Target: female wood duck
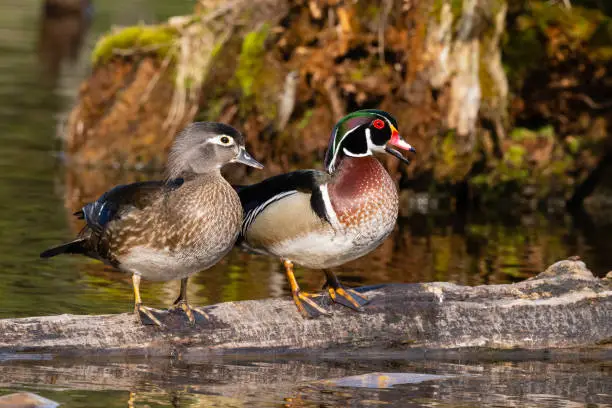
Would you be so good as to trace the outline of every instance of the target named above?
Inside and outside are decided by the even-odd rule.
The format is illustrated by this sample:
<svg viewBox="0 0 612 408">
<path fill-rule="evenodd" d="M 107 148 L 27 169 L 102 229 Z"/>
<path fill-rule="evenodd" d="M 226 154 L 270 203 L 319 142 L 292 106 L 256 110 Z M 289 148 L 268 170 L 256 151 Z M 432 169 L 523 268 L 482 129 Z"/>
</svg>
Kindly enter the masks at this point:
<svg viewBox="0 0 612 408">
<path fill-rule="evenodd" d="M 118 186 L 103 194 L 97 201 L 87 204 L 75 215 L 85 219 L 86 225 L 74 241 L 44 251 L 40 257 L 47 258 L 63 253 L 80 254 L 100 260 L 124 272 L 132 274 L 135 298 L 135 310 L 141 322 L 145 316 L 159 326 L 163 326 L 151 308 L 142 305 L 139 290 L 140 278 L 159 281 L 181 279 L 180 294 L 171 309 L 183 310 L 191 323 L 195 323 L 194 310 L 206 317 L 203 312 L 191 308 L 187 302 L 187 283 L 188 277 L 217 263 L 233 246 L 239 234 L 242 218 L 242 209 L 238 195 L 221 174 L 220 169 L 225 164 L 235 162 L 258 168 L 264 167 L 246 152 L 244 137 L 236 129 L 221 123 L 200 122 L 191 124 L 178 134 L 169 154 L 166 180 L 142 182 Z"/>
<path fill-rule="evenodd" d="M 315 269 L 323 269 L 326 275 L 326 285 L 333 301 L 361 312 L 368 300 L 353 290 L 344 288 L 333 273 L 327 269 L 358 258 L 377 248 L 393 229 L 398 215 L 398 194 L 396 185 L 380 162 L 372 154 L 382 151 L 397 157 L 406 164 L 411 163 L 396 148 L 414 152 L 413 147 L 403 140 L 398 133 L 396 120 L 388 113 L 377 110 L 362 110 L 350 114 L 339 121 L 334 128 L 325 159 L 326 172 L 314 170 L 301 170 L 273 177 L 254 185 L 237 188 L 244 210 L 244 219 L 239 240 L 243 246 L 256 252 L 280 257 L 285 267 L 294 300 L 300 312 L 308 318 L 328 313 L 311 299 L 317 296 L 301 292 L 293 273 L 293 262 Z"/>
</svg>

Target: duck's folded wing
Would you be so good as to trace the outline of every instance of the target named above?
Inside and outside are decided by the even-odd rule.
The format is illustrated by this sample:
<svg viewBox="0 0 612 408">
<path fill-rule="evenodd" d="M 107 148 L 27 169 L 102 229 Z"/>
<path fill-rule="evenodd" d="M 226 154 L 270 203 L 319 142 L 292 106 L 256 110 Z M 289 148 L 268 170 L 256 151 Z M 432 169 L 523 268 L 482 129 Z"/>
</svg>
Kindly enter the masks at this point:
<svg viewBox="0 0 612 408">
<path fill-rule="evenodd" d="M 259 183 L 246 186 L 235 186 L 240 198 L 244 213 L 244 218 L 242 232 L 244 234 L 250 225 L 255 219 L 265 208 L 283 198 L 299 192 L 311 194 L 310 204 L 312 209 L 319 218 L 329 222 L 328 216 L 326 210 L 320 187 L 328 182 L 330 177 L 329 174 L 315 170 L 299 170 L 269 178 Z"/>
<path fill-rule="evenodd" d="M 142 182 L 118 186 L 105 193 L 97 200 L 84 206 L 82 210 L 75 212 L 74 215 L 81 219 L 85 219 L 87 224 L 81 231 L 76 239 L 70 242 L 50 248 L 40 254 L 43 259 L 65 253 L 82 254 L 116 265 L 114 260 L 109 252 L 108 242 L 104 236 L 105 226 L 111 221 L 136 208 L 142 209 L 149 205 L 158 194 L 164 190 L 178 188 L 183 183 L 182 178 L 166 182 L 158 181 Z"/>
<path fill-rule="evenodd" d="M 177 179 L 170 182 L 158 181 L 153 181 L 139 182 L 126 185 L 119 185 L 106 192 L 97 200 L 84 206 L 82 210 L 74 214 L 78 217 L 84 218 L 88 226 L 93 230 L 97 232 L 101 231 L 110 222 L 126 214 L 135 209 L 143 209 L 151 204 L 154 199 L 162 190 L 178 188 L 182 183 L 182 179 Z"/>
</svg>

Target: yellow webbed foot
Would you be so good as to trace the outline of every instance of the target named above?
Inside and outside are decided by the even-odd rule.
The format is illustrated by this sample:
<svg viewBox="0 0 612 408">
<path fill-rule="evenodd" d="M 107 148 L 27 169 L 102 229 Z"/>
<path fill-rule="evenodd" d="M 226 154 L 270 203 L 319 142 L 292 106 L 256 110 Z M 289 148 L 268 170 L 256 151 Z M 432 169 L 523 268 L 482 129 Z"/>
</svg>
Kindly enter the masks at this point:
<svg viewBox="0 0 612 408">
<path fill-rule="evenodd" d="M 282 260 L 283 264 L 285 268 L 288 280 L 290 284 L 293 299 L 300 313 L 306 318 L 315 318 L 322 315 L 328 315 L 329 312 L 316 303 L 313 299 L 322 296 L 317 294 L 311 294 L 301 291 L 294 275 L 293 264 L 290 260 Z"/>
<path fill-rule="evenodd" d="M 334 288 L 330 286 L 328 289 L 331 299 L 335 302 L 344 306 L 360 312 L 364 310 L 362 306 L 366 305 L 369 301 L 368 299 L 354 290 L 345 288 L 341 286 Z"/>
<path fill-rule="evenodd" d="M 327 315 L 330 313 L 315 302 L 313 299 L 320 297 L 321 295 L 304 292 L 297 290 L 292 293 L 294 302 L 296 305 L 300 313 L 306 318 L 315 318 L 322 315 Z"/>
<path fill-rule="evenodd" d="M 346 288 L 340 283 L 336 275 L 332 272 L 328 270 L 324 270 L 327 278 L 325 286 L 327 288 L 331 298 L 334 302 L 357 311 L 362 312 L 364 307 L 369 301 L 366 297 L 360 294 L 356 291 L 352 289 Z"/>
<path fill-rule="evenodd" d="M 189 305 L 186 300 L 179 300 L 168 309 L 171 312 L 181 311 L 185 313 L 191 325 L 194 326 L 196 322 L 196 315 L 202 316 L 201 317 L 206 320 L 209 320 L 209 315 L 203 311 L 193 307 Z"/>
<path fill-rule="evenodd" d="M 140 303 L 135 303 L 135 314 L 141 324 L 146 325 L 155 325 L 161 328 L 165 328 L 165 325 L 159 320 L 158 316 L 156 316 L 155 312 L 162 313 L 159 310 L 145 306 Z"/>
</svg>

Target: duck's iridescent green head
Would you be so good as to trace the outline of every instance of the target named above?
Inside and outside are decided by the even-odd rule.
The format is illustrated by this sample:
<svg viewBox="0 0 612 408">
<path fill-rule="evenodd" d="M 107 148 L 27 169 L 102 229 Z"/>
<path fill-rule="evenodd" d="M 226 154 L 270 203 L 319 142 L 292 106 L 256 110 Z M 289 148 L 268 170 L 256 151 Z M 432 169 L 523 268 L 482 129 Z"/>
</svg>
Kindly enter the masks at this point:
<svg viewBox="0 0 612 408">
<path fill-rule="evenodd" d="M 340 120 L 335 126 L 332 133 L 325 159 L 325 166 L 328 172 L 332 173 L 340 160 L 344 157 L 362 157 L 371 155 L 376 152 L 382 152 L 390 154 L 409 164 L 410 162 L 394 147 L 415 153 L 414 148 L 402 139 L 397 130 L 397 121 L 393 116 L 384 111 L 371 109 L 352 112 Z"/>
</svg>

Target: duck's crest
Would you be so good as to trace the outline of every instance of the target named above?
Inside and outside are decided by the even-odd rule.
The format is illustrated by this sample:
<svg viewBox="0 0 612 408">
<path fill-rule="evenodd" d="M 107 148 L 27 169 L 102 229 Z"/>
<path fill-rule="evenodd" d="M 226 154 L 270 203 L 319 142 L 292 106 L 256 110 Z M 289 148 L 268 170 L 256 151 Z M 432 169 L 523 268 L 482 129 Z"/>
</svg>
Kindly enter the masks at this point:
<svg viewBox="0 0 612 408">
<path fill-rule="evenodd" d="M 360 127 L 361 126 L 370 123 L 377 115 L 390 121 L 393 125 L 397 127 L 397 121 L 392 115 L 385 111 L 374 109 L 366 109 L 353 112 L 342 118 L 333 128 L 324 162 L 326 168 L 329 173 L 333 171 L 340 146 L 342 142 L 346 137 L 348 135 Z"/>
</svg>

